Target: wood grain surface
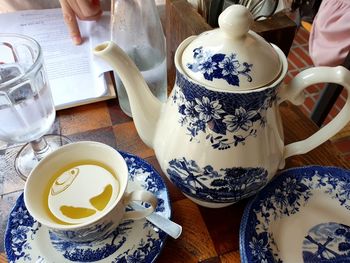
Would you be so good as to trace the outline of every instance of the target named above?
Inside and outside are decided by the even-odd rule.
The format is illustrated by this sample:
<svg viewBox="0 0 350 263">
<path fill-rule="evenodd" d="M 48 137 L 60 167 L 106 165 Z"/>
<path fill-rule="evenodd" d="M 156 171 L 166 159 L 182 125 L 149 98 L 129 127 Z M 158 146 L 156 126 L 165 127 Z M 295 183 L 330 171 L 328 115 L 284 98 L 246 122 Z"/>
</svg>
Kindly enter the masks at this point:
<svg viewBox="0 0 350 263">
<path fill-rule="evenodd" d="M 239 251 L 239 227 L 243 210 L 248 200 L 245 200 L 228 207 L 217 209 L 211 209 L 198 206 L 187 198 L 169 181 L 161 170 L 152 150 L 143 143 L 137 133 L 132 119 L 123 114 L 119 107 L 117 98 L 109 101 L 101 102 L 65 110 L 58 111 L 55 126 L 56 132 L 68 135 L 73 141 L 86 140 L 92 140 L 102 142 L 123 151 L 138 155 L 154 166 L 164 179 L 168 188 L 172 205 L 172 219 L 183 226 L 183 232 L 180 238 L 176 240 L 168 238 L 163 250 L 156 262 L 162 263 L 195 262 L 204 262 L 209 263 L 213 262 L 232 263 L 240 262 Z M 168 45 L 168 62 L 169 84 L 170 90 L 175 79 L 174 70 L 171 60 L 178 43 L 190 34 L 197 34 L 204 30 L 209 29 L 209 25 L 204 25 L 204 20 L 189 6 L 185 0 L 168 0 L 166 10 L 166 26 Z M 284 126 L 285 141 L 287 143 L 306 138 L 318 129 L 297 107 L 285 102 L 280 108 Z M 291 157 L 286 160 L 286 168 L 298 166 L 305 166 L 314 164 L 350 168 L 350 164 L 345 161 L 337 150 L 329 141 L 307 154 Z M 270 36 L 279 36 L 275 39 L 281 38 L 280 30 L 291 30 L 290 20 L 285 27 L 279 24 L 280 29 Z M 6 256 L 1 252 L 0 257 L 0 263 L 6 262 Z M 287 43 L 284 51 L 288 53 Z M 275 27 L 276 23 L 268 26 Z M 269 28 L 263 28 L 267 32 Z"/>
</svg>

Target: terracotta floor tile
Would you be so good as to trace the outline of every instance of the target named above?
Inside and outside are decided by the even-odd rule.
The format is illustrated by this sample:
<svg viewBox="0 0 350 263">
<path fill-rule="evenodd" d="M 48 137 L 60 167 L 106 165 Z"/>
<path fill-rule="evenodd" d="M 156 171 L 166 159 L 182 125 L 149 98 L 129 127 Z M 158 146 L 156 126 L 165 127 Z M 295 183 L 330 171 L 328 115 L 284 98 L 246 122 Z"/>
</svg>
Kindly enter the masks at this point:
<svg viewBox="0 0 350 263">
<path fill-rule="evenodd" d="M 304 102 L 304 104 L 309 111 L 313 111 L 312 110 L 315 104 L 314 100 L 310 97 L 307 97 Z"/>
<path fill-rule="evenodd" d="M 301 27 L 300 27 L 297 34 L 304 40 L 304 44 L 306 42 L 308 42 L 309 38 L 309 32 L 303 28 Z"/>
<path fill-rule="evenodd" d="M 347 98 L 348 95 L 349 97 L 349 95 L 345 89 L 343 89 L 341 95 L 342 96 L 345 98 Z"/>
<path fill-rule="evenodd" d="M 291 80 L 292 78 L 291 74 L 287 73 L 284 79 L 284 83 L 288 84 Z"/>
<path fill-rule="evenodd" d="M 320 84 L 315 84 L 316 87 L 320 89 L 318 90 L 321 90 L 326 87 L 324 86 L 327 84 L 323 83 L 318 83 Z"/>
<path fill-rule="evenodd" d="M 296 51 L 292 50 L 291 49 L 291 53 L 290 51 L 288 58 L 292 61 L 290 62 L 293 63 L 296 67 L 297 69 L 301 69 L 307 66 L 307 64 L 300 59 L 297 55 Z"/>
<path fill-rule="evenodd" d="M 305 115 L 310 116 L 311 112 L 304 104 L 300 106 L 300 109 Z"/>
<path fill-rule="evenodd" d="M 294 64 L 292 63 L 291 62 L 289 59 L 288 64 L 288 71 L 295 70 L 296 69 Z"/>
<path fill-rule="evenodd" d="M 300 72 L 300 71 L 298 68 L 297 70 L 291 71 L 288 73 L 292 78 L 299 74 Z"/>
<path fill-rule="evenodd" d="M 325 120 L 323 124 L 324 125 L 325 125 L 331 121 L 332 119 L 333 118 L 329 115 L 328 115 Z"/>
<path fill-rule="evenodd" d="M 313 65 L 313 62 L 310 57 L 308 53 L 306 53 L 305 49 L 300 47 L 295 48 L 294 50 L 299 57 L 303 60 L 303 63 L 304 61 L 306 65 Z"/>
<path fill-rule="evenodd" d="M 306 42 L 304 38 L 302 38 L 300 34 L 297 33 L 294 39 L 294 46 L 299 45 L 301 45 L 305 43 Z"/>
<path fill-rule="evenodd" d="M 288 70 L 288 73 L 293 72 L 298 72 L 300 71 L 300 67 L 299 69 L 297 63 L 299 62 L 294 60 L 296 60 L 296 58 L 295 54 L 292 54 L 292 50 L 291 50 L 288 56 L 288 63 L 292 65 L 293 69 L 292 70 Z"/>
<path fill-rule="evenodd" d="M 340 95 L 335 103 L 335 104 L 340 110 L 345 104 L 346 100 L 347 99 L 341 96 Z"/>
<path fill-rule="evenodd" d="M 318 100 L 320 96 L 320 93 L 314 93 L 312 96 L 315 102 L 315 105 Z"/>
<path fill-rule="evenodd" d="M 317 94 L 315 93 L 319 94 L 320 92 L 320 88 L 316 85 L 312 85 L 308 87 L 304 90 L 308 93 L 311 94 Z"/>
<path fill-rule="evenodd" d="M 330 112 L 329 111 L 329 115 L 333 118 L 339 113 L 339 110 L 335 107 L 333 106 Z"/>
</svg>

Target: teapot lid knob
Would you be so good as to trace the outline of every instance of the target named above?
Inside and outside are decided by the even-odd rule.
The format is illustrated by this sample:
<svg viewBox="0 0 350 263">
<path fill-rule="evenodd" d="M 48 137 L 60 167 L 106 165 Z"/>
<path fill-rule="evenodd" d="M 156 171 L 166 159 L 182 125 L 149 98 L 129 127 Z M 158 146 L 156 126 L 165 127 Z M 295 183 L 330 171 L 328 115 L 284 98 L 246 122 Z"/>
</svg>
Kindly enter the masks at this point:
<svg viewBox="0 0 350 263">
<path fill-rule="evenodd" d="M 243 91 L 261 88 L 275 83 L 280 77 L 285 64 L 282 64 L 284 54 L 275 46 L 273 46 L 256 33 L 249 29 L 254 23 L 252 15 L 246 7 L 242 5 L 231 5 L 222 12 L 219 17 L 219 27 L 205 32 L 187 42 L 183 49 L 179 48 L 175 56 L 180 58 L 179 63 L 180 67 L 189 78 L 209 89 L 224 91 Z"/>
<path fill-rule="evenodd" d="M 222 29 L 225 34 L 231 38 L 241 38 L 247 34 L 253 22 L 253 18 L 250 12 L 245 6 L 241 5 L 232 5 L 225 9 L 220 15 L 218 21 L 220 29 Z"/>
</svg>

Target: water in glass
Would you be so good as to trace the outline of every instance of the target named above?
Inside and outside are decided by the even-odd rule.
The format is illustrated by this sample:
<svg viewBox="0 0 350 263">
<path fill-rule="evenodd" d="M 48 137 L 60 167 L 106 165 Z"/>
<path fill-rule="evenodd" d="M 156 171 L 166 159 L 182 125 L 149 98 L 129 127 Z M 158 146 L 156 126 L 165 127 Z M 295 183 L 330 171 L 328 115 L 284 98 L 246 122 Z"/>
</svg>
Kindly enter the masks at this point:
<svg viewBox="0 0 350 263">
<path fill-rule="evenodd" d="M 51 92 L 46 81 L 42 77 L 39 71 L 34 80 L 29 80 L 25 82 L 18 83 L 18 85 L 14 85 L 7 93 L 8 94 L 0 92 L 0 121 L 1 125 L 0 130 L 0 139 L 9 142 L 16 142 L 21 143 L 36 140 L 45 134 L 50 128 L 55 118 L 55 111 L 51 96 Z M 6 67 L 0 67 L 0 81 L 3 82 L 14 78 L 24 73 L 24 71 L 20 65 L 12 64 L 7 64 Z"/>
</svg>

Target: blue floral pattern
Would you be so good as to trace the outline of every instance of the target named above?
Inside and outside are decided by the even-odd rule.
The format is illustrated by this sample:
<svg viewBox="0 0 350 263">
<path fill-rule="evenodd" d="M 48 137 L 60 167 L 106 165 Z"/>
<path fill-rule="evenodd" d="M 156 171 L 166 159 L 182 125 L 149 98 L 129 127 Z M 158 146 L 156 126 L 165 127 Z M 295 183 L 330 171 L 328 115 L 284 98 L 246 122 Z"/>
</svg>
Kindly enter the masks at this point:
<svg viewBox="0 0 350 263">
<path fill-rule="evenodd" d="M 17 209 L 14 209 L 10 214 L 5 239 L 5 246 L 7 243 L 6 250 L 8 259 L 12 262 L 14 262 L 21 259 L 25 262 L 31 262 L 33 259 L 28 251 L 31 250 L 30 240 L 33 240 L 33 235 L 40 229 L 41 225 L 31 217 L 26 208 L 24 204 L 23 193 L 19 198 L 16 204 Z"/>
<path fill-rule="evenodd" d="M 215 78 L 216 79 L 223 79 L 229 84 L 233 86 L 240 86 L 240 81 L 239 76 L 241 75 L 247 78 L 248 83 L 252 81 L 252 78 L 249 74 L 253 65 L 246 62 L 241 63 L 237 58 L 237 54 L 236 53 L 224 55 L 226 54 L 219 53 L 213 54 L 215 53 L 209 50 L 204 50 L 202 46 L 193 50 L 193 55 L 194 63 L 188 63 L 186 66 L 194 72 L 198 72 L 202 73 L 205 79 L 211 81 Z"/>
<path fill-rule="evenodd" d="M 91 227 L 82 229 L 78 231 L 77 231 L 55 230 L 55 234 L 56 236 L 61 238 L 62 239 L 69 239 L 73 241 L 78 241 L 83 240 L 87 242 L 93 240 L 102 239 L 102 240 L 106 238 L 110 235 L 113 230 L 114 226 L 113 227 L 113 222 L 109 221 L 110 222 L 104 222 L 100 224 L 92 226 Z"/>
<path fill-rule="evenodd" d="M 266 111 L 273 106 L 277 98 L 277 87 L 272 87 L 258 92 L 242 93 L 234 93 L 214 91 L 209 90 L 188 80 L 185 76 L 178 72 L 176 82 L 177 86 L 172 95 L 172 103 L 178 107 L 178 111 L 180 115 L 179 120 L 180 125 L 186 128 L 191 141 L 195 139 L 198 141 L 199 134 L 204 134 L 206 140 L 209 140 L 213 149 L 223 150 L 240 145 L 244 145 L 248 137 L 256 137 L 260 127 L 264 129 L 266 122 Z"/>
<path fill-rule="evenodd" d="M 10 262 L 46 262 L 51 259 L 51 255 L 41 255 L 45 250 L 38 249 L 42 245 L 37 242 L 48 242 L 56 251 L 60 252 L 62 258 L 55 260 L 58 262 L 64 258 L 74 262 L 145 262 L 147 263 L 154 262 L 158 256 L 167 236 L 165 233 L 146 220 L 132 220 L 124 221 L 104 240 L 96 240 L 92 242 L 77 243 L 61 239 L 59 236 L 43 227 L 31 217 L 26 208 L 23 199 L 23 194 L 18 199 L 10 215 L 5 236 L 5 247 L 8 258 Z M 156 212 L 168 218 L 170 217 L 170 205 L 168 193 L 164 182 L 156 170 L 145 161 L 140 158 L 133 155 L 121 152 L 128 166 L 130 176 L 129 187 L 136 189 L 144 189 L 152 192 L 158 197 L 158 204 Z"/>
<path fill-rule="evenodd" d="M 247 168 L 237 167 L 221 169 L 219 171 L 215 171 L 213 167 L 209 165 L 202 168 L 193 160 L 187 160 L 185 157 L 180 159 L 174 159 L 170 161 L 167 171 L 171 181 L 184 193 L 195 198 L 203 201 L 221 203 L 227 203 L 236 202 L 255 193 L 266 184 L 268 172 L 262 168 Z"/>
<path fill-rule="evenodd" d="M 130 251 L 127 251 L 119 255 L 118 255 L 116 259 L 111 262 L 113 263 L 131 263 L 136 262 L 134 263 L 141 262 L 153 262 L 159 253 L 159 248 L 161 247 L 162 243 L 162 237 L 159 239 L 155 239 L 151 233 L 149 232 L 144 240 L 143 237 L 137 245 L 136 249 L 130 253 Z M 166 234 L 162 231 L 159 235 L 163 236 Z"/>
<path fill-rule="evenodd" d="M 283 262 L 279 257 L 279 252 L 278 247 L 274 240 L 273 233 L 270 232 L 269 226 L 272 222 L 285 217 L 288 217 L 300 212 L 300 208 L 307 205 L 315 190 L 320 191 L 332 199 L 336 200 L 340 207 L 350 210 L 350 199 L 347 197 L 350 190 L 350 171 L 329 167 L 312 166 L 303 168 L 287 170 L 278 176 L 254 198 L 246 208 L 242 220 L 240 232 L 240 249 L 242 257 L 242 262 L 246 263 L 257 262 Z M 348 262 L 340 260 L 345 257 L 349 260 L 350 244 L 350 231 L 349 227 L 337 223 L 329 222 L 322 225 L 315 225 L 305 236 L 303 251 L 304 263 L 319 262 L 327 262 L 331 263 L 340 262 Z M 317 260 L 310 260 L 317 258 Z"/>
<path fill-rule="evenodd" d="M 60 238 L 54 233 L 50 231 L 50 239 L 53 246 L 56 250 L 61 251 L 62 255 L 67 259 L 76 262 L 94 262 L 105 258 L 111 255 L 115 252 L 122 246 L 126 243 L 126 238 L 130 232 L 132 228 L 132 221 L 130 220 L 119 225 L 115 231 L 114 230 L 110 237 L 105 238 L 110 242 L 105 242 L 103 239 L 101 243 L 97 241 L 91 242 L 78 243 L 76 242 L 69 242 Z"/>
</svg>

